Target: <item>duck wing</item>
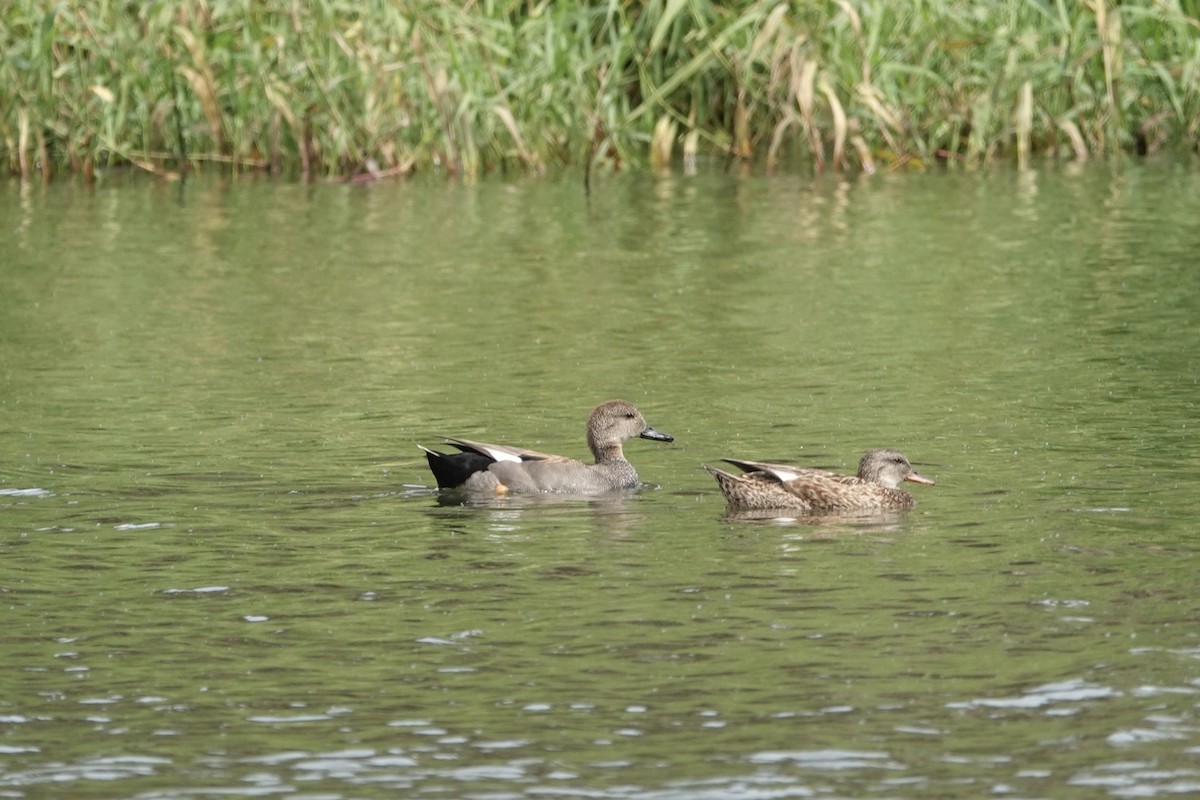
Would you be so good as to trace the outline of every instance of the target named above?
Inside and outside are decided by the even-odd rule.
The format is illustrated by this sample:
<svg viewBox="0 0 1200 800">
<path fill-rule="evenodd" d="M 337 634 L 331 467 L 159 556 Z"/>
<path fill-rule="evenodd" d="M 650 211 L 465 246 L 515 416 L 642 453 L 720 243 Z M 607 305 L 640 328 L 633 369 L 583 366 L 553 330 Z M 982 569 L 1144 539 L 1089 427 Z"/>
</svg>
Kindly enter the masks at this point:
<svg viewBox="0 0 1200 800">
<path fill-rule="evenodd" d="M 835 473 L 815 468 L 804 468 L 781 464 L 726 458 L 721 459 L 737 467 L 747 474 L 758 474 L 785 483 L 796 480 L 814 477 L 838 477 Z"/>
<path fill-rule="evenodd" d="M 480 442 L 452 437 L 444 437 L 445 441 L 453 445 L 462 451 L 475 453 L 497 462 L 558 461 L 572 461 L 567 457 L 543 453 L 538 451 L 517 447 Z"/>
</svg>

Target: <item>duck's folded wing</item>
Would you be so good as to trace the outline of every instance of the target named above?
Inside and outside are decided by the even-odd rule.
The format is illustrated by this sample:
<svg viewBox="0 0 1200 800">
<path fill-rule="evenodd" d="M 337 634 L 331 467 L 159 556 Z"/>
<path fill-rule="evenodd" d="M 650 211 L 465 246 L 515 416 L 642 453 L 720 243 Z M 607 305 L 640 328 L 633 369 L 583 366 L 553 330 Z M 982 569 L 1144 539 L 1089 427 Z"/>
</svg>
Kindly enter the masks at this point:
<svg viewBox="0 0 1200 800">
<path fill-rule="evenodd" d="M 446 441 L 453 445 L 463 452 L 474 452 L 498 462 L 506 462 L 569 460 L 564 457 L 543 453 L 538 451 L 515 447 L 473 441 L 451 437 L 444 437 Z"/>
<path fill-rule="evenodd" d="M 787 465 L 726 458 L 721 460 L 736 466 L 744 472 L 751 474 L 762 474 L 784 483 L 802 478 L 815 477 L 835 477 L 834 473 L 819 469 L 798 467 Z"/>
</svg>

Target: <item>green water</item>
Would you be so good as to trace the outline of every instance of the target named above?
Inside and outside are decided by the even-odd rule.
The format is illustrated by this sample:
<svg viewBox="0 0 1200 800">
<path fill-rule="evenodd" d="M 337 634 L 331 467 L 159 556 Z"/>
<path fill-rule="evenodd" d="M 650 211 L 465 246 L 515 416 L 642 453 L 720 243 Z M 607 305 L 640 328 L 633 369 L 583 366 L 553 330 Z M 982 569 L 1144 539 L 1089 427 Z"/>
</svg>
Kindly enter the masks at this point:
<svg viewBox="0 0 1200 800">
<path fill-rule="evenodd" d="M 302 186 L 252 179 L 3 186 L 0 210 L 0 798 L 162 798 L 205 797 L 396 798 L 1157 797 L 1200 792 L 1200 453 L 1195 445 L 1200 343 L 1200 171 L 1191 163 L 880 177 L 849 181 L 788 177 L 602 178 L 587 199 L 577 180 Z M 584 456 L 583 423 L 592 405 L 615 396 L 632 400 L 675 444 L 632 441 L 625 450 L 650 487 L 635 496 L 563 502 L 516 498 L 469 503 L 437 496 L 417 445 L 456 435 Z M 730 518 L 703 464 L 730 456 L 851 470 L 863 450 L 897 445 L 938 485 L 915 487 L 917 510 L 890 516 L 749 521 Z"/>
</svg>

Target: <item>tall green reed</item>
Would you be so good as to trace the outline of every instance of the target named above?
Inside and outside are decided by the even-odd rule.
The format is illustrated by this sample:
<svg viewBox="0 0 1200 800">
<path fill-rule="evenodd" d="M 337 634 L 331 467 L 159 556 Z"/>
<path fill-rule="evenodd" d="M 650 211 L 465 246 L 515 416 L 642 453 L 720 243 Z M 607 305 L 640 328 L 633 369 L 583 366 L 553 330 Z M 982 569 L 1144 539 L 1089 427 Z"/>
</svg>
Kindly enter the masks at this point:
<svg viewBox="0 0 1200 800">
<path fill-rule="evenodd" d="M 155 0 L 135 4 L 113 0 L 11 0 L 0 12 L 0 148 L 11 171 L 27 175 L 65 168 L 91 174 L 98 166 L 131 165 L 167 176 L 217 163 L 222 169 L 292 171 L 310 175 L 377 176 L 431 169 L 469 176 L 496 169 L 538 171 L 565 163 L 617 169 L 629 164 L 667 170 L 702 153 L 778 166 L 805 162 L 819 169 L 879 169 L 941 161 L 970 164 L 1001 158 L 1027 162 L 1038 155 L 1078 158 L 1175 147 L 1195 149 L 1200 132 L 1200 0 L 1011 0 L 994 3 L 957 3 L 950 0 L 744 0 L 727 4 L 702 0 L 613 0 L 584 4 L 529 0 L 312 0 Z"/>
</svg>

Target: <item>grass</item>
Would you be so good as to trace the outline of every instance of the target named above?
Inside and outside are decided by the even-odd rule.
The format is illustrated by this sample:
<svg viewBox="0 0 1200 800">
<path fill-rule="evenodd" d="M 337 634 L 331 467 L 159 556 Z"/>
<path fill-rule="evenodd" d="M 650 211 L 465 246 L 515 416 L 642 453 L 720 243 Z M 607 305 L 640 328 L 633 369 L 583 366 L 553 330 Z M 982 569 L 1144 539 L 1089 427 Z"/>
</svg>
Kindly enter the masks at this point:
<svg viewBox="0 0 1200 800">
<path fill-rule="evenodd" d="M 10 171 L 24 175 L 128 165 L 166 176 L 203 168 L 349 176 L 403 175 L 422 168 L 469 176 L 492 170 L 537 171 L 575 163 L 591 168 L 691 168 L 699 154 L 754 161 L 770 168 L 801 163 L 821 169 L 871 170 L 938 161 L 969 164 L 1005 159 L 1026 163 L 1036 157 L 1088 158 L 1166 149 L 1195 150 L 1200 139 L 1200 0 L 1012 0 L 983 3 L 948 0 L 808 0 L 716 3 L 705 0 L 612 1 L 583 4 L 528 0 L 311 0 L 148 0 L 8 0 L 0 15 L 0 151 Z"/>
</svg>

